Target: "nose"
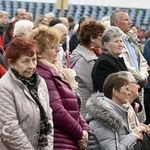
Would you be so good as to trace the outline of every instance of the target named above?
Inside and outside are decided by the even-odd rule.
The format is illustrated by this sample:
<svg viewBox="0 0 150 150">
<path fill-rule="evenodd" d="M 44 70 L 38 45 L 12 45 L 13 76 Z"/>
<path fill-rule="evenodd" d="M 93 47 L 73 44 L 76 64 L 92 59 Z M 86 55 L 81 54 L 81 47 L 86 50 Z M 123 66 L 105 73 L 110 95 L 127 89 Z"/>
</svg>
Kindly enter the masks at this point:
<svg viewBox="0 0 150 150">
<path fill-rule="evenodd" d="M 35 68 L 37 63 L 34 61 L 30 61 L 29 65 L 27 66 L 30 68 L 34 69 Z"/>
</svg>

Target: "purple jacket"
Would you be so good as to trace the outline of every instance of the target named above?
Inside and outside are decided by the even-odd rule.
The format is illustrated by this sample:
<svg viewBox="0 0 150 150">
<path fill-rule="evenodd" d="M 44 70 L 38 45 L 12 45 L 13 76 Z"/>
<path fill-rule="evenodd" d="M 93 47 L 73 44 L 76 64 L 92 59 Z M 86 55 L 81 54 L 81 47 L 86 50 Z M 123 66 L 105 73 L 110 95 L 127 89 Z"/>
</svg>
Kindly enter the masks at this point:
<svg viewBox="0 0 150 150">
<path fill-rule="evenodd" d="M 38 62 L 37 67 L 37 71 L 40 76 L 44 78 L 47 84 L 48 89 L 50 98 L 50 105 L 53 111 L 54 131 L 54 150 L 67 150 L 65 149 L 74 150 L 78 150 L 77 141 L 81 139 L 82 137 L 82 131 L 85 130 L 89 131 L 89 128 L 87 124 L 83 118 L 80 114 L 78 108 L 78 104 L 76 96 L 71 89 L 69 84 L 62 80 L 57 72 L 56 72 L 49 67 L 44 64 L 40 62 Z"/>
</svg>

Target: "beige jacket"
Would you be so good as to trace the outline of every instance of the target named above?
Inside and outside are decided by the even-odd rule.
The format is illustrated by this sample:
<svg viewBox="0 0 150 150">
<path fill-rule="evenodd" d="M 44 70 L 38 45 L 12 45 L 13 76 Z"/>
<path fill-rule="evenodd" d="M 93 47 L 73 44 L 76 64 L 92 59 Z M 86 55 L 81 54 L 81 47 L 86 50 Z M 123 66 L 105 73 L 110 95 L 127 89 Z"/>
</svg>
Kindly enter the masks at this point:
<svg viewBox="0 0 150 150">
<path fill-rule="evenodd" d="M 48 135 L 49 144 L 47 147 L 41 148 L 36 148 L 38 147 L 38 143 L 40 130 L 40 114 L 38 105 L 36 103 L 29 93 L 29 92 L 26 86 L 14 76 L 10 69 L 0 80 L 0 134 L 0 149 L 3 150 L 52 150 L 53 148 L 53 135 Z M 50 107 L 49 106 L 49 99 L 47 89 L 45 82 L 41 77 L 40 79 L 38 89 L 38 94 L 40 101 L 44 108 L 46 112 L 50 122 L 53 128 L 52 117 L 52 111 Z"/>
<path fill-rule="evenodd" d="M 141 81 L 147 78 L 148 74 L 147 70 L 148 66 L 147 62 L 143 56 L 140 51 L 140 46 L 139 48 L 138 42 L 137 44 L 134 38 L 134 35 L 131 33 L 128 34 L 128 35 L 130 38 L 130 42 L 134 45 L 136 52 L 138 55 L 139 70 L 135 69 L 137 68 L 132 67 L 132 65 L 130 57 L 127 49 L 125 49 L 125 46 L 123 52 L 120 56 L 121 58 L 122 56 L 128 69 L 128 71 L 130 71 L 138 81 Z"/>
</svg>

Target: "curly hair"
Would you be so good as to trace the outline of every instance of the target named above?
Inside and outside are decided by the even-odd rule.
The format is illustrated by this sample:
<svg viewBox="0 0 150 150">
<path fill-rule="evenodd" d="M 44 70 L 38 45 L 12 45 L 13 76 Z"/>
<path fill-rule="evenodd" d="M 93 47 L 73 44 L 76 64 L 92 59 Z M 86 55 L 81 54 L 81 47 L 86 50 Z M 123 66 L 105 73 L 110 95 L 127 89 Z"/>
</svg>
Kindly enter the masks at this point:
<svg viewBox="0 0 150 150">
<path fill-rule="evenodd" d="M 81 44 L 86 45 L 90 44 L 90 38 L 93 37 L 91 38 L 96 38 L 100 35 L 102 35 L 102 34 L 105 29 L 104 25 L 102 25 L 102 23 L 96 20 L 92 19 L 88 19 L 86 20 L 82 23 L 81 24 L 81 25 L 78 37 L 79 43 L 83 43 Z"/>
</svg>

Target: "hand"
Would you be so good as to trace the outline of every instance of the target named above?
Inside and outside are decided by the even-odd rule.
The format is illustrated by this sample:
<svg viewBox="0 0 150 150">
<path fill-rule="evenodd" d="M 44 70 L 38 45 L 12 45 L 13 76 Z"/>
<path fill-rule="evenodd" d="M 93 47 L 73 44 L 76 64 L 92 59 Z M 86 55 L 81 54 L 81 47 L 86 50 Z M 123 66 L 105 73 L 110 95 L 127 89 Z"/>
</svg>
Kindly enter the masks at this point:
<svg viewBox="0 0 150 150">
<path fill-rule="evenodd" d="M 80 150 L 81 150 L 85 149 L 87 146 L 88 138 L 89 136 L 87 131 L 83 130 L 83 132 L 82 139 L 78 141 L 78 146 L 79 144 Z"/>
<path fill-rule="evenodd" d="M 135 138 L 137 139 L 135 140 L 143 140 L 143 136 L 142 133 L 137 133 L 131 132 L 130 135 L 131 135 Z"/>
</svg>

